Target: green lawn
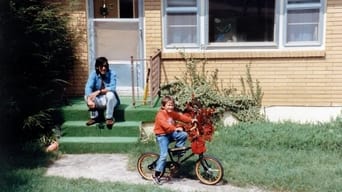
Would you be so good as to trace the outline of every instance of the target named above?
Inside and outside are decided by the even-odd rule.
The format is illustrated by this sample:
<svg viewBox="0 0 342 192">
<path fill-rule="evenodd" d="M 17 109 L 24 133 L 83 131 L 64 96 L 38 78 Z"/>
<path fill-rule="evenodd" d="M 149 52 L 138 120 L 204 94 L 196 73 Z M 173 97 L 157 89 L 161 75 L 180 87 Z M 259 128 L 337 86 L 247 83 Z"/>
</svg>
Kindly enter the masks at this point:
<svg viewBox="0 0 342 192">
<path fill-rule="evenodd" d="M 221 160 L 225 169 L 225 179 L 236 185 L 254 185 L 272 190 L 283 191 L 305 191 L 309 192 L 336 191 L 342 191 L 342 129 L 341 122 L 338 120 L 329 124 L 311 125 L 300 125 L 288 122 L 275 124 L 271 123 L 241 124 L 229 128 L 219 129 L 218 135 L 209 147 L 211 152 Z"/>
<path fill-rule="evenodd" d="M 303 192 L 342 191 L 342 121 L 337 120 L 327 124 L 313 125 L 309 124 L 301 125 L 289 122 L 279 123 L 266 123 L 240 124 L 230 127 L 217 127 L 213 141 L 207 144 L 208 149 L 207 153 L 216 157 L 220 160 L 224 168 L 224 181 L 237 186 L 253 186 L 272 191 L 286 191 Z M 56 177 L 43 177 L 47 163 L 57 157 L 52 155 L 48 156 L 39 151 L 26 153 L 16 153 L 11 149 L 9 155 L 2 155 L 0 161 L 0 191 L 21 191 L 25 192 L 36 191 L 149 191 L 166 191 L 153 185 L 133 185 L 126 183 L 99 182 L 87 179 L 70 180 Z M 159 150 L 153 142 L 142 144 L 138 144 L 129 151 L 131 169 L 135 167 L 137 157 L 142 152 Z M 193 166 L 187 163 L 184 169 L 188 170 Z"/>
<path fill-rule="evenodd" d="M 216 130 L 214 140 L 206 145 L 208 148 L 207 153 L 214 156 L 220 160 L 224 168 L 224 181 L 237 186 L 254 186 L 264 189 L 274 191 L 318 192 L 327 191 L 342 191 L 342 120 L 337 120 L 327 124 L 320 124 L 316 125 L 308 124 L 302 125 L 290 122 L 278 123 L 263 123 L 245 124 L 241 123 L 231 127 L 220 127 Z M 135 160 L 134 154 L 148 150 L 157 151 L 156 145 L 152 142 L 136 148 L 132 155 Z M 131 164 L 134 165 L 136 161 L 132 160 Z"/>
</svg>

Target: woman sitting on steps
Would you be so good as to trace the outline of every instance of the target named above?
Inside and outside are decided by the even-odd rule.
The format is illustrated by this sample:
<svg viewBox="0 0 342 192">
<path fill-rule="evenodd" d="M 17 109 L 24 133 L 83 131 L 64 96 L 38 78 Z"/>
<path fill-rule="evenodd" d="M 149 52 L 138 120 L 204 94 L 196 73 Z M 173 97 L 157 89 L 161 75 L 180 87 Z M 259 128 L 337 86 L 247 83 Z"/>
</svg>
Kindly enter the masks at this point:
<svg viewBox="0 0 342 192">
<path fill-rule="evenodd" d="M 100 113 L 105 110 L 105 116 L 107 128 L 111 129 L 115 121 L 113 117 L 115 107 L 119 105 L 120 101 L 116 92 L 116 72 L 110 69 L 109 68 L 108 60 L 104 57 L 100 57 L 96 59 L 95 66 L 95 71 L 91 72 L 88 78 L 85 88 L 85 100 L 89 109 L 90 113 L 90 120 L 85 125 L 89 126 L 102 121 L 104 113 Z"/>
</svg>

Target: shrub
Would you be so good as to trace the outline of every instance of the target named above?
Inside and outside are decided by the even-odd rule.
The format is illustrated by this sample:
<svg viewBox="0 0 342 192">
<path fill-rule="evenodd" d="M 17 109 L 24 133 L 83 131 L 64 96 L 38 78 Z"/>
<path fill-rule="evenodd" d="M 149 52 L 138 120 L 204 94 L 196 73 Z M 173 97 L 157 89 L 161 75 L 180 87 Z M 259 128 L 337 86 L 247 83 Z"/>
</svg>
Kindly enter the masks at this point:
<svg viewBox="0 0 342 192">
<path fill-rule="evenodd" d="M 242 94 L 238 93 L 236 88 L 219 88 L 218 69 L 210 73 L 206 71 L 205 66 L 207 61 L 206 58 L 198 60 L 187 56 L 184 52 L 180 52 L 185 62 L 186 69 L 182 77 L 175 77 L 176 81 L 166 84 L 161 87 L 161 95 L 171 95 L 175 98 L 178 109 L 184 110 L 185 104 L 191 101 L 193 96 L 205 107 L 211 107 L 215 108 L 218 114 L 219 114 L 225 111 L 231 111 L 234 116 L 240 121 L 249 122 L 264 119 L 260 113 L 260 109 L 262 102 L 263 93 L 258 81 L 254 82 L 251 76 L 250 68 L 251 68 L 250 64 L 246 65 L 247 73 L 247 80 L 241 77 L 241 81 L 243 89 Z"/>
<path fill-rule="evenodd" d="M 73 39 L 67 28 L 67 18 L 61 16 L 57 7 L 51 4 L 46 4 L 41 0 L 13 0 L 11 1 L 4 1 L 0 18 L 0 23 L 3 30 L 1 35 L 3 44 L 0 51 L 4 54 L 4 61 L 1 68 L 0 83 L 1 91 L 0 95 L 1 101 L 0 106 L 2 122 L 7 122 L 2 127 L 4 134 L 0 134 L 5 138 L 1 141 L 17 142 L 23 140 L 28 140 L 40 138 L 51 134 L 57 123 L 56 113 L 56 109 L 62 102 L 65 87 L 67 83 L 69 71 L 73 65 L 74 61 Z"/>
</svg>

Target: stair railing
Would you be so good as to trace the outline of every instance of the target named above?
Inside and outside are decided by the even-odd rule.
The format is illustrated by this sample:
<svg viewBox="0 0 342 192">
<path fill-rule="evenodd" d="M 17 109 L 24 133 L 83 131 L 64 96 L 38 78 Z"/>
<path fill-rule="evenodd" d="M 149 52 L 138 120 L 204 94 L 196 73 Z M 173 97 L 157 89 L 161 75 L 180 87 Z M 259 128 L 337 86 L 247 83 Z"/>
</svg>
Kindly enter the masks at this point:
<svg viewBox="0 0 342 192">
<path fill-rule="evenodd" d="M 146 74 L 146 80 L 144 90 L 143 103 L 146 104 L 147 102 L 147 97 L 149 97 L 149 99 L 151 107 L 153 107 L 154 103 L 152 102 L 158 97 L 159 97 L 160 90 L 161 76 L 161 52 L 159 49 L 158 52 L 153 56 L 149 56 L 151 57 L 147 59 L 143 58 L 144 59 L 135 58 L 131 55 L 131 66 L 132 98 L 132 104 L 135 108 L 136 104 L 136 92 L 135 87 L 137 87 L 135 84 L 135 79 L 136 69 L 134 66 L 134 62 L 146 62 L 147 73 Z M 137 93 L 138 95 L 138 90 Z"/>
</svg>

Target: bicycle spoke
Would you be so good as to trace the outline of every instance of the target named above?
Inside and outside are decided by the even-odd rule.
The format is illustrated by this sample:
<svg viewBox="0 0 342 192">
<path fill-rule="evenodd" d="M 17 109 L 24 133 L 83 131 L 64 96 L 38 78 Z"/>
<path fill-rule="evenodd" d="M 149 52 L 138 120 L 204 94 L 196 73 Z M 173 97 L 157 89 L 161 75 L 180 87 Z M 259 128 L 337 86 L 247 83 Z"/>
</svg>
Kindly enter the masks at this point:
<svg viewBox="0 0 342 192">
<path fill-rule="evenodd" d="M 216 159 L 212 157 L 208 156 L 205 156 L 202 158 L 196 163 L 195 170 L 197 176 L 200 181 L 206 184 L 213 185 L 217 183 L 222 179 L 223 175 L 223 168 L 219 161 Z"/>
</svg>

